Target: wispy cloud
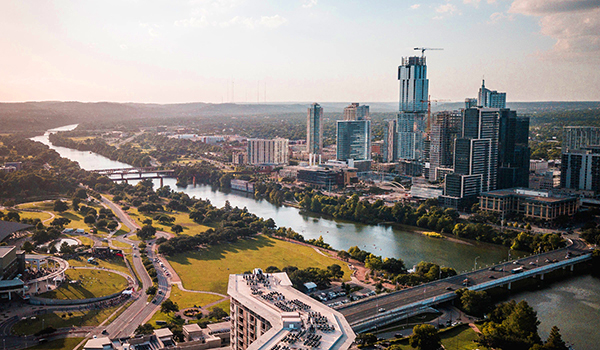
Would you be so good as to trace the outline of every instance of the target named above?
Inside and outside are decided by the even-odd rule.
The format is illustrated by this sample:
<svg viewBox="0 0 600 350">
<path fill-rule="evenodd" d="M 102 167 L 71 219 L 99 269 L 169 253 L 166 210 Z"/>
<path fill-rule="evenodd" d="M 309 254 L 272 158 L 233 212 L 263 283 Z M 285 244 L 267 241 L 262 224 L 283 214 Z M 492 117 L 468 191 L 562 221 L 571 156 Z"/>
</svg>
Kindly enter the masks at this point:
<svg viewBox="0 0 600 350">
<path fill-rule="evenodd" d="M 478 7 L 481 1 L 482 0 L 463 0 L 463 3 L 469 5 L 474 5 L 472 6 Z"/>
<path fill-rule="evenodd" d="M 517 0 L 512 3 L 509 13 L 539 17 L 540 33 L 556 40 L 554 47 L 543 56 L 555 58 L 584 60 L 588 62 L 600 62 L 600 0 L 573 0 L 569 1 L 557 0 Z"/>
<path fill-rule="evenodd" d="M 421 5 L 419 4 L 414 4 L 411 6 L 409 7 L 414 10 L 418 9 Z"/>
<path fill-rule="evenodd" d="M 186 19 L 178 20 L 173 23 L 177 27 L 192 27 L 201 28 L 206 27 L 210 25 L 211 24 L 207 21 L 205 16 L 200 16 L 202 17 L 193 17 Z"/>
<path fill-rule="evenodd" d="M 302 7 L 306 8 L 310 8 L 316 5 L 318 1 L 316 0 L 303 0 L 303 2 Z"/>
<path fill-rule="evenodd" d="M 231 19 L 227 21 L 221 22 L 218 25 L 223 28 L 235 26 L 242 26 L 249 29 L 253 29 L 258 27 L 262 27 L 270 29 L 276 28 L 282 25 L 287 22 L 287 19 L 279 15 L 275 15 L 273 16 L 263 16 L 259 19 L 247 18 L 249 17 L 236 16 Z"/>
<path fill-rule="evenodd" d="M 492 14 L 491 14 L 487 23 L 490 24 L 495 24 L 499 22 L 506 21 L 512 21 L 514 20 L 514 16 L 510 14 L 508 14 L 501 12 L 496 12 Z"/>
</svg>

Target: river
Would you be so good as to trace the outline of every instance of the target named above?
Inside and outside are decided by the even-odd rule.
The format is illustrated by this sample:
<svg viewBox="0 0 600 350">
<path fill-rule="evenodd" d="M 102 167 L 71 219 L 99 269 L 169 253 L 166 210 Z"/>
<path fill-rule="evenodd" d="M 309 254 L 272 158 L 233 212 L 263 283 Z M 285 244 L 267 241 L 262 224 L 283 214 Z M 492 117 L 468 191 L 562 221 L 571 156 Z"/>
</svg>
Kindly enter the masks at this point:
<svg viewBox="0 0 600 350">
<path fill-rule="evenodd" d="M 476 259 L 479 267 L 508 259 L 508 252 L 506 248 L 488 244 L 458 242 L 447 239 L 438 239 L 384 225 L 366 225 L 335 220 L 301 213 L 298 209 L 289 207 L 279 207 L 263 200 L 256 200 L 243 193 L 233 192 L 223 192 L 204 185 L 189 185 L 185 188 L 176 188 L 176 179 L 164 178 L 164 185 L 198 198 L 209 199 L 215 206 L 223 206 L 226 200 L 234 206 L 246 207 L 253 213 L 264 218 L 273 218 L 278 226 L 290 227 L 308 239 L 323 236 L 324 240 L 336 249 L 347 249 L 352 246 L 357 246 L 363 249 L 384 257 L 393 257 L 403 259 L 408 267 L 422 261 L 430 261 L 462 271 L 474 268 Z M 552 325 L 557 325 L 561 330 L 564 339 L 575 344 L 576 349 L 588 349 L 597 348 L 600 343 L 600 333 L 595 329 L 600 323 L 600 280 L 589 276 L 581 276 L 554 284 L 543 291 L 515 294 L 514 298 L 518 300 L 527 300 L 537 311 L 541 320 L 540 331 L 542 337 L 546 338 Z M 50 130 L 44 135 L 33 138 L 57 151 L 60 155 L 73 161 L 77 161 L 83 169 L 89 170 L 130 167 L 130 165 L 112 160 L 93 153 L 53 146 L 48 140 L 49 132 L 73 130 L 76 124 Z M 155 188 L 159 185 L 156 179 Z"/>
</svg>

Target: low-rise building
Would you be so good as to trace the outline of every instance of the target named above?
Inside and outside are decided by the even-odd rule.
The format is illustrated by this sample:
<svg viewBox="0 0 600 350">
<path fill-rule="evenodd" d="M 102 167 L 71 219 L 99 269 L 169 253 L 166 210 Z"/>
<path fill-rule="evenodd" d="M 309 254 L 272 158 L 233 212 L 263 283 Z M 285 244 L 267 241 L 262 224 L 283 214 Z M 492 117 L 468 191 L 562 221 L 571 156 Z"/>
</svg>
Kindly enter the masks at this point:
<svg viewBox="0 0 600 350">
<path fill-rule="evenodd" d="M 299 169 L 297 173 L 297 180 L 316 187 L 327 189 L 332 189 L 336 187 L 343 186 L 344 180 L 342 171 L 338 169 L 336 170 L 326 167 L 312 166 Z"/>
<path fill-rule="evenodd" d="M 514 188 L 498 190 L 482 193 L 480 197 L 480 208 L 482 211 L 499 213 L 503 215 L 517 214 L 521 214 L 526 217 L 547 220 L 553 220 L 562 215 L 571 216 L 575 214 L 578 210 L 580 205 L 577 197 L 565 195 L 559 195 L 549 191 Z"/>
</svg>

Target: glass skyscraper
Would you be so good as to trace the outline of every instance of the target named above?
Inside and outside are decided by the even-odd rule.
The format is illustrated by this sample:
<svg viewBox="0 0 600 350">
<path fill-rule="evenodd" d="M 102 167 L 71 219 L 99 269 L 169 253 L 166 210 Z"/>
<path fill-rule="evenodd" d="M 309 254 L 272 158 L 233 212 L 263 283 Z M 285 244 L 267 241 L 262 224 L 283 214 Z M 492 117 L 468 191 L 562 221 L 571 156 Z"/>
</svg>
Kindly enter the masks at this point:
<svg viewBox="0 0 600 350">
<path fill-rule="evenodd" d="M 307 152 L 310 154 L 320 154 L 322 149 L 322 126 L 323 108 L 317 103 L 313 103 L 308 110 L 307 121 Z"/>
<path fill-rule="evenodd" d="M 351 159 L 356 160 L 371 160 L 371 120 L 345 120 L 343 121 L 337 121 L 337 150 L 336 155 L 337 160 L 344 161 Z"/>
</svg>

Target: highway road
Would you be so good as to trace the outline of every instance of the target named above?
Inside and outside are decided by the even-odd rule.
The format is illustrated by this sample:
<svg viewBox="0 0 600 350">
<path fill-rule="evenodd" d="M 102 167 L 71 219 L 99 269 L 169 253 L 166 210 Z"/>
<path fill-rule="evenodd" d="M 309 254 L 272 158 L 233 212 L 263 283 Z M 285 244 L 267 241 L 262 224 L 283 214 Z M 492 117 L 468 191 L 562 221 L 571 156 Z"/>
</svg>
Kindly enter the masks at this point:
<svg viewBox="0 0 600 350">
<path fill-rule="evenodd" d="M 338 309 L 346 318 L 351 325 L 377 315 L 381 312 L 393 310 L 409 304 L 430 298 L 439 297 L 451 293 L 458 289 L 466 287 L 462 284 L 468 279 L 468 286 L 472 286 L 509 275 L 514 268 L 523 267 L 526 271 L 539 267 L 545 266 L 553 262 L 567 260 L 567 251 L 574 255 L 590 252 L 584 243 L 578 240 L 573 240 L 573 244 L 569 247 L 504 263 L 491 268 L 487 268 L 455 276 L 399 291 L 348 304 Z"/>
<path fill-rule="evenodd" d="M 141 280 L 142 284 L 140 290 L 141 296 L 115 320 L 105 328 L 108 334 L 111 338 L 126 337 L 132 335 L 137 327 L 151 317 L 156 310 L 158 310 L 162 301 L 166 299 L 170 293 L 170 285 L 168 278 L 158 264 L 154 263 L 158 276 L 158 292 L 153 300 L 149 302 L 145 293 L 146 289 L 152 286 L 152 281 L 145 268 L 140 257 L 138 246 L 140 242 L 127 239 L 126 235 L 117 237 L 116 240 L 134 246 L 133 255 L 133 267 Z M 133 234 L 140 226 L 133 220 L 116 204 L 102 196 L 102 202 L 108 206 L 117 216 L 121 222 L 130 229 Z M 154 240 L 148 242 L 147 249 L 148 258 L 154 261 Z"/>
</svg>

